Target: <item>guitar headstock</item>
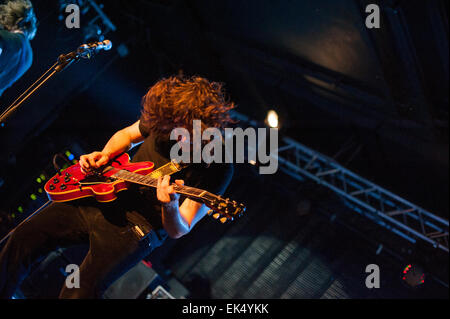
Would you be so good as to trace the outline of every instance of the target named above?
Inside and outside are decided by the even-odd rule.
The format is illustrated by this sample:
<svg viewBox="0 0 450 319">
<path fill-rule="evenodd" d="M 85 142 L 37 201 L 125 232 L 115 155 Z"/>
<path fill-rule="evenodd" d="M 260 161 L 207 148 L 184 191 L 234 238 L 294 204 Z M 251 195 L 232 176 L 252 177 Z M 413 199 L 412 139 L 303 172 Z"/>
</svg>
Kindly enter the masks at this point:
<svg viewBox="0 0 450 319">
<path fill-rule="evenodd" d="M 210 194 L 207 198 L 203 197 L 205 205 L 209 207 L 208 215 L 209 215 L 223 223 L 234 220 L 234 219 L 242 216 L 246 209 L 245 205 L 242 204 L 228 198 L 223 198 L 220 196 Z"/>
</svg>

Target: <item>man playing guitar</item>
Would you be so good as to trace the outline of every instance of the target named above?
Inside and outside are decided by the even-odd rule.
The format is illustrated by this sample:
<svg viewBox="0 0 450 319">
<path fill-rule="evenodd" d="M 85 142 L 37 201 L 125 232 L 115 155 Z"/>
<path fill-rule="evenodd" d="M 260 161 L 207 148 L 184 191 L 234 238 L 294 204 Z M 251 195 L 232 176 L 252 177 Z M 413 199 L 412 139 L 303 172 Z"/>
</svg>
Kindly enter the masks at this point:
<svg viewBox="0 0 450 319">
<path fill-rule="evenodd" d="M 156 189 L 133 184 L 128 190 L 117 195 L 117 200 L 101 204 L 90 197 L 67 202 L 54 202 L 15 229 L 0 254 L 0 298 L 10 298 L 35 262 L 56 248 L 84 243 L 89 244 L 89 250 L 80 267 L 80 288 L 62 287 L 59 298 L 101 298 L 108 286 L 164 242 L 167 237 L 178 238 L 188 233 L 206 215 L 208 208 L 202 203 L 176 194 L 169 176 L 159 177 Z M 226 100 L 222 85 L 200 77 L 171 77 L 158 81 L 142 99 L 142 113 L 138 121 L 114 134 L 101 151 L 81 156 L 79 163 L 84 173 L 88 174 L 111 162 L 115 157 L 128 150 L 135 144 L 142 143 L 132 162 L 152 161 L 157 169 L 169 162 L 170 148 L 177 142 L 168 139 L 173 128 L 182 127 L 192 132 L 193 119 L 201 120 L 204 127 L 214 127 L 223 129 L 231 120 L 227 112 L 235 106 Z M 204 189 L 216 194 L 223 194 L 231 179 L 234 170 L 232 164 L 192 164 L 173 175 L 176 185 L 187 185 Z"/>
</svg>

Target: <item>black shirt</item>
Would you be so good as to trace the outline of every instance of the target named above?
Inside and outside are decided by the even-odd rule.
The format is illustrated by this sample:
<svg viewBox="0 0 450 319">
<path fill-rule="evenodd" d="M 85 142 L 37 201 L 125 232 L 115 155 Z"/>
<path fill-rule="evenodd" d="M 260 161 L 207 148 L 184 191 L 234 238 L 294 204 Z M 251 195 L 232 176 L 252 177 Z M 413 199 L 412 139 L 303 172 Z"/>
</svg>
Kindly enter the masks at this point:
<svg viewBox="0 0 450 319">
<path fill-rule="evenodd" d="M 233 174 L 233 168 L 232 164 L 228 164 L 213 163 L 209 164 L 201 163 L 192 163 L 186 168 L 179 172 L 172 175 L 171 180 L 182 179 L 185 181 L 185 185 L 203 189 L 218 195 L 222 195 L 230 182 Z M 146 161 L 152 161 L 155 165 L 155 169 L 171 161 L 170 156 L 170 149 L 176 142 L 169 139 L 157 139 L 149 135 L 148 130 L 141 120 L 139 127 L 140 132 L 146 138 L 133 158 L 133 162 Z"/>
<path fill-rule="evenodd" d="M 128 220 L 145 228 L 144 231 L 151 229 L 160 231 L 163 230 L 161 214 L 161 205 L 156 196 L 156 188 L 142 187 L 138 185 L 133 185 L 129 191 L 119 193 L 120 198 L 120 202 L 125 203 L 126 207 Z M 194 163 L 171 176 L 171 182 L 177 179 L 184 179 L 185 185 L 206 190 L 217 195 L 223 195 L 230 182 L 233 174 L 233 164 L 226 164 L 212 163 L 209 165 L 203 163 L 195 164 Z M 150 161 L 155 164 L 155 169 L 171 161 L 170 158 L 170 150 L 174 142 L 167 139 L 158 139 L 150 135 L 146 127 L 142 123 L 139 127 L 141 134 L 146 138 L 132 159 L 132 162 Z M 185 198 L 181 195 L 180 200 L 180 206 Z"/>
<path fill-rule="evenodd" d="M 0 30 L 0 97 L 4 91 L 16 81 L 28 70 L 32 63 L 33 54 L 30 44 L 25 35 L 21 33 L 15 33 L 4 30 Z"/>
</svg>

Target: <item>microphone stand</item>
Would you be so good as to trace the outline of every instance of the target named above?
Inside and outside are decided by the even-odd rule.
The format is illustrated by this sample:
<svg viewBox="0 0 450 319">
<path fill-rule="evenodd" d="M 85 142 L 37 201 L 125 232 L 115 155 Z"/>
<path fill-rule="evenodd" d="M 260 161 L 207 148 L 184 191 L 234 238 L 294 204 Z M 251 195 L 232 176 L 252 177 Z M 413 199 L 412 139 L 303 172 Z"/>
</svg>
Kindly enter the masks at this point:
<svg viewBox="0 0 450 319">
<path fill-rule="evenodd" d="M 27 89 L 8 107 L 0 115 L 0 127 L 5 127 L 5 121 L 33 94 L 44 84 L 57 73 L 61 72 L 74 62 L 79 60 L 81 58 L 90 58 L 96 51 L 92 47 L 88 45 L 89 46 L 81 46 L 75 51 L 71 52 L 67 54 L 62 54 L 58 57 L 57 61 Z"/>
<path fill-rule="evenodd" d="M 94 44 L 82 45 L 75 51 L 65 54 L 60 55 L 55 63 L 42 75 L 27 89 L 0 115 L 0 127 L 4 127 L 5 120 L 9 118 L 17 109 L 21 105 L 45 83 L 57 73 L 61 72 L 74 62 L 79 60 L 81 58 L 86 58 L 90 59 L 97 51 L 95 42 Z M 49 200 L 45 203 L 33 213 L 24 220 L 21 224 L 28 220 L 51 203 L 51 201 Z M 10 236 L 16 227 L 5 236 L 5 237 L 0 240 L 0 251 L 2 246 Z M 109 50 L 111 46 L 107 49 Z"/>
</svg>

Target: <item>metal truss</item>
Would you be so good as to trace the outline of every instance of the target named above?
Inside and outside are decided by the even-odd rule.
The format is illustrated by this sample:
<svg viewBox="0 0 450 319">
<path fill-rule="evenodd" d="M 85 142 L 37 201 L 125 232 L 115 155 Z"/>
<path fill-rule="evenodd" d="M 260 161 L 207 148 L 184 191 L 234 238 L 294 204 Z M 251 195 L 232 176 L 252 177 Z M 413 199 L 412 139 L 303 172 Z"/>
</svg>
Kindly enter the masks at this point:
<svg viewBox="0 0 450 319">
<path fill-rule="evenodd" d="M 448 252 L 449 221 L 437 216 L 414 204 L 361 177 L 342 166 L 332 159 L 293 140 L 285 137 L 280 142 L 278 153 L 279 168 L 291 176 L 301 180 L 308 178 L 332 190 L 344 198 L 349 206 L 355 211 L 369 218 L 373 221 L 413 243 L 419 240 L 426 241 L 436 247 Z"/>
<path fill-rule="evenodd" d="M 422 240 L 449 253 L 448 239 L 449 235 L 449 221 L 437 216 L 389 191 L 361 177 L 342 166 L 334 160 L 297 142 L 290 138 L 285 137 L 279 140 L 278 157 L 279 170 L 298 180 L 310 179 L 330 189 L 345 199 L 346 204 L 354 211 L 361 214 L 398 235 L 413 243 Z M 234 112 L 234 117 L 245 121 L 251 125 L 257 124 L 245 116 Z"/>
</svg>

